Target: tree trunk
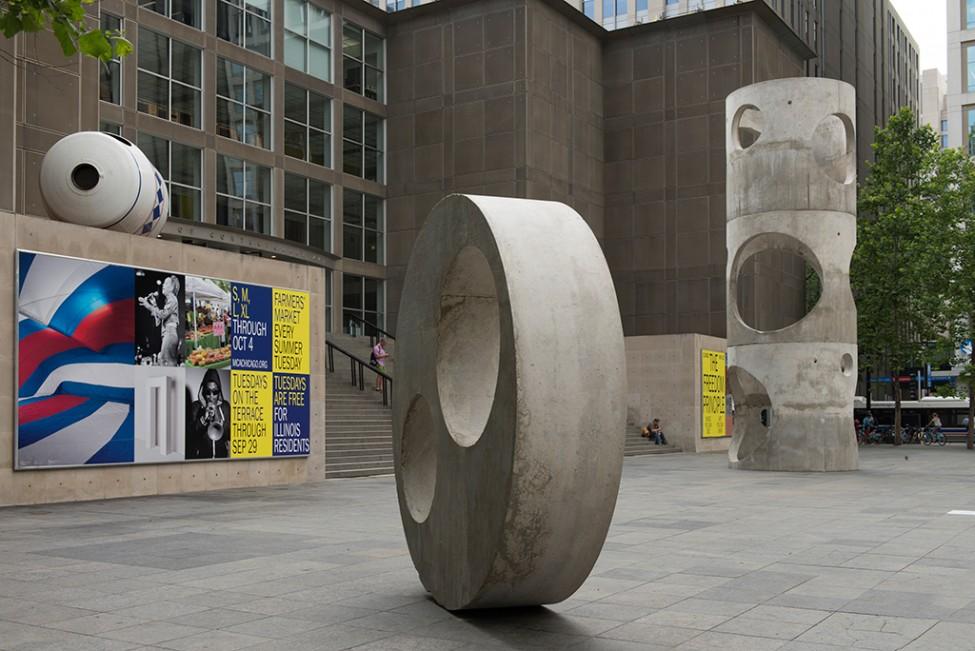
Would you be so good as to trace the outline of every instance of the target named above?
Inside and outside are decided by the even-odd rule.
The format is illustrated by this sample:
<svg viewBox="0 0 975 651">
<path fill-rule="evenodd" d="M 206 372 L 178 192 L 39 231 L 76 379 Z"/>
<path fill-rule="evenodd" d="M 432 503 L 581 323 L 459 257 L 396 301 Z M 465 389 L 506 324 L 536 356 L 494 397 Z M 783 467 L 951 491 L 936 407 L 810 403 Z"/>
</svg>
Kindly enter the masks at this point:
<svg viewBox="0 0 975 651">
<path fill-rule="evenodd" d="M 894 400 L 895 404 L 894 415 L 893 433 L 894 437 L 894 445 L 897 446 L 901 445 L 901 387 L 898 375 L 893 375 L 892 377 L 894 388 Z"/>
<path fill-rule="evenodd" d="M 970 371 L 968 385 L 968 400 L 969 402 L 968 411 L 967 449 L 974 449 L 973 441 L 975 441 L 975 337 L 972 340 L 972 351 L 970 357 Z"/>
<path fill-rule="evenodd" d="M 868 367 L 866 370 L 865 392 L 866 400 L 866 409 L 869 411 L 871 408 L 872 397 L 871 394 L 871 369 Z"/>
</svg>

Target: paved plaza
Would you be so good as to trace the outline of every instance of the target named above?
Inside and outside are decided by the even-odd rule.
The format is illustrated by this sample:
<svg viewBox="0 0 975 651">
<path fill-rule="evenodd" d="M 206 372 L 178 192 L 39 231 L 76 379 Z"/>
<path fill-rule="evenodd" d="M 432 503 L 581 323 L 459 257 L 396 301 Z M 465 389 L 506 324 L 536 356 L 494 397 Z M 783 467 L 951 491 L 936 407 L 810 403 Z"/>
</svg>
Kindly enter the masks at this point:
<svg viewBox="0 0 975 651">
<path fill-rule="evenodd" d="M 621 493 L 609 539 L 590 578 L 572 599 L 552 607 L 450 614 L 430 602 L 418 581 L 404 544 L 392 477 L 333 481 L 300 487 L 265 488 L 0 510 L 0 649 L 250 649 L 255 650 L 556 648 L 620 650 L 686 649 L 826 651 L 832 649 L 975 649 L 975 515 L 947 515 L 951 509 L 975 510 L 975 453 L 958 446 L 937 449 L 912 447 L 863 449 L 860 473 L 821 475 L 730 471 L 723 455 L 640 457 L 626 459 Z"/>
</svg>

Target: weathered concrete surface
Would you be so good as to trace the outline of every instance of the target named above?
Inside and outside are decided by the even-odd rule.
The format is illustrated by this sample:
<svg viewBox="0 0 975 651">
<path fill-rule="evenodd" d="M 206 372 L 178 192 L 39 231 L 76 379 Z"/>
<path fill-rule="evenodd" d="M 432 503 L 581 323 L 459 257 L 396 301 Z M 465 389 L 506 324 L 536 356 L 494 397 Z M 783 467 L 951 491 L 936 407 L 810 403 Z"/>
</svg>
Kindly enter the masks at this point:
<svg viewBox="0 0 975 651">
<path fill-rule="evenodd" d="M 569 597 L 587 577 L 603 544 L 615 504 L 620 479 L 625 429 L 624 349 L 620 317 L 608 269 L 595 236 L 575 211 L 560 203 L 452 194 L 435 206 L 414 246 L 401 302 L 393 418 L 395 467 L 401 515 L 410 552 L 423 584 L 445 609 L 551 604 Z"/>
<path fill-rule="evenodd" d="M 727 97 L 728 201 L 727 205 L 728 381 L 735 403 L 735 432 L 728 459 L 734 468 L 805 471 L 856 470 L 858 453 L 853 430 L 853 399 L 857 375 L 856 311 L 849 285 L 849 267 L 856 240 L 856 177 L 855 90 L 847 84 L 835 80 L 801 78 L 766 82 L 742 88 Z M 758 331 L 743 322 L 737 306 L 739 273 L 750 256 L 771 249 L 801 254 L 822 279 L 822 297 L 804 318 L 777 331 Z"/>
</svg>

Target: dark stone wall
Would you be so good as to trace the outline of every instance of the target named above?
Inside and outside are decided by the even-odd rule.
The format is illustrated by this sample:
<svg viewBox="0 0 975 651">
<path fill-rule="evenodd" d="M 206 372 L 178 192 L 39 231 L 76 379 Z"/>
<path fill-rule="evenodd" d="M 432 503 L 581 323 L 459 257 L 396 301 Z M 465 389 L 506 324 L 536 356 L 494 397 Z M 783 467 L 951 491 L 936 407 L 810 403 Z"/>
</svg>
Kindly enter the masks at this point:
<svg viewBox="0 0 975 651">
<path fill-rule="evenodd" d="M 725 330 L 725 190 L 724 101 L 729 92 L 756 81 L 805 74 L 798 40 L 786 38 L 767 21 L 778 21 L 768 9 L 760 13 L 749 5 L 661 22 L 607 34 L 555 3 L 542 0 L 489 0 L 473 2 L 442 2 L 396 17 L 387 29 L 389 56 L 388 314 L 394 326 L 411 246 L 426 214 L 439 199 L 454 191 L 562 201 L 571 205 L 583 216 L 603 245 L 614 280 L 627 335 L 695 332 L 723 337 Z M 802 265 L 794 260 L 770 258 L 747 270 L 754 279 L 754 321 L 762 325 L 783 320 L 801 308 Z"/>
<path fill-rule="evenodd" d="M 725 98 L 733 90 L 752 83 L 782 77 L 803 76 L 803 59 L 784 44 L 762 19 L 749 12 L 720 15 L 713 12 L 692 20 L 663 22 L 657 29 L 616 33 L 604 49 L 606 186 L 605 251 L 615 281 L 626 335 L 648 335 L 694 332 L 717 336 L 725 336 Z M 757 298 L 745 304 L 757 313 L 751 320 L 762 325 L 786 319 L 801 306 L 800 264 L 788 258 L 765 259 L 755 268 L 756 285 L 748 291 Z"/>
<path fill-rule="evenodd" d="M 390 73 L 389 100 L 387 298 L 388 322 L 395 327 L 403 279 L 415 236 L 436 201 L 453 192 L 558 200 L 570 204 L 581 213 L 598 236 L 602 230 L 602 122 L 601 51 L 598 37 L 565 14 L 538 0 L 488 0 L 431 6 L 431 11 L 418 11 L 392 22 L 387 31 Z"/>
</svg>

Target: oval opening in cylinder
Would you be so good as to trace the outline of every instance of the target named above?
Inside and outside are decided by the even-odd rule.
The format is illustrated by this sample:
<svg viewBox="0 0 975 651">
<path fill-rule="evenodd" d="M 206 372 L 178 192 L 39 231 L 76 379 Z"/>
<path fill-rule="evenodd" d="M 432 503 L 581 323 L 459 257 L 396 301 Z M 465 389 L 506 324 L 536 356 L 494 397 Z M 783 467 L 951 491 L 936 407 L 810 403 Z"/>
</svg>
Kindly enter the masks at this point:
<svg viewBox="0 0 975 651">
<path fill-rule="evenodd" d="M 436 368 L 439 396 L 444 419 L 451 437 L 461 447 L 471 447 L 481 437 L 493 407 L 499 368 L 500 344 L 500 329 L 497 293 L 493 273 L 487 260 L 479 249 L 468 245 L 457 254 L 444 277 L 441 289 Z"/>
</svg>

